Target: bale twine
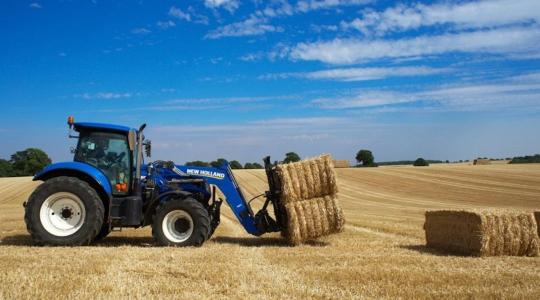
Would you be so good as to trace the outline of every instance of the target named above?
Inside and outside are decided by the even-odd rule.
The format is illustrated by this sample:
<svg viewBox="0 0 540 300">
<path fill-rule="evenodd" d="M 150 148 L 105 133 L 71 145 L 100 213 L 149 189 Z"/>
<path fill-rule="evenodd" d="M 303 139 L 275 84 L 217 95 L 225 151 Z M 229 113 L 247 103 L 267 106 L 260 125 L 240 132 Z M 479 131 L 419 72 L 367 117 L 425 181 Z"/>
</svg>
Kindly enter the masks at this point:
<svg viewBox="0 0 540 300">
<path fill-rule="evenodd" d="M 478 256 L 498 256 L 502 255 L 517 256 L 538 256 L 540 243 L 535 215 L 530 213 L 496 210 L 460 211 L 443 210 L 426 212 L 426 221 L 424 225 L 427 245 L 429 247 L 460 254 Z"/>
<path fill-rule="evenodd" d="M 323 155 L 319 157 L 294 163 L 277 165 L 276 170 L 280 178 L 282 194 L 281 201 L 285 211 L 287 220 L 287 227 L 282 233 L 293 246 L 326 235 L 343 231 L 345 220 L 337 195 L 337 181 L 332 159 L 329 155 Z"/>
</svg>

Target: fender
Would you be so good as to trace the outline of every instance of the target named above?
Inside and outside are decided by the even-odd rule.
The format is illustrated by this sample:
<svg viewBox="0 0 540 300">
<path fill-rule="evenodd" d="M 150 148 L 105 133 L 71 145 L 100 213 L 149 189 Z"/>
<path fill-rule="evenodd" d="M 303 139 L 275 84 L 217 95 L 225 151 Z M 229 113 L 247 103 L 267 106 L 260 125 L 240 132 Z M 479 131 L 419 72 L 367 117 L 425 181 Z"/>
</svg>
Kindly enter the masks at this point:
<svg viewBox="0 0 540 300">
<path fill-rule="evenodd" d="M 159 194 L 151 199 L 150 200 L 146 209 L 146 211 L 144 215 L 143 226 L 150 224 L 151 224 L 151 218 L 154 212 L 156 207 L 167 198 L 176 197 L 178 197 L 184 199 L 188 197 L 193 194 L 186 191 L 182 191 L 175 190 L 171 191 L 170 191 Z"/>
<path fill-rule="evenodd" d="M 33 179 L 34 181 L 39 180 L 46 180 L 54 177 L 63 176 L 72 176 L 76 177 L 80 176 L 88 178 L 96 183 L 93 186 L 101 188 L 97 190 L 98 194 L 107 196 L 109 201 L 112 197 L 112 188 L 108 179 L 104 173 L 98 169 L 88 164 L 77 162 L 61 162 L 49 165 L 35 175 Z"/>
</svg>

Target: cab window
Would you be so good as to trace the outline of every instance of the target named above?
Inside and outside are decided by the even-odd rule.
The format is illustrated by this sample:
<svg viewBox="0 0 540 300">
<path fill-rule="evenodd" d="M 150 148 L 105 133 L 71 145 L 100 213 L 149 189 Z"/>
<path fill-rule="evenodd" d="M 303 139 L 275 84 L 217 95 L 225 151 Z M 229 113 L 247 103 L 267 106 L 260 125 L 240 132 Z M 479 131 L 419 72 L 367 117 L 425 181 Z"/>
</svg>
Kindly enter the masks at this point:
<svg viewBox="0 0 540 300">
<path fill-rule="evenodd" d="M 94 132 L 87 133 L 81 132 L 79 138 L 78 146 L 75 153 L 75 161 L 87 163 L 101 170 L 108 178 L 113 189 L 113 194 L 120 195 L 124 195 L 128 193 L 129 187 L 131 180 L 130 174 L 131 162 L 128 140 L 126 135 L 114 133 Z"/>
</svg>

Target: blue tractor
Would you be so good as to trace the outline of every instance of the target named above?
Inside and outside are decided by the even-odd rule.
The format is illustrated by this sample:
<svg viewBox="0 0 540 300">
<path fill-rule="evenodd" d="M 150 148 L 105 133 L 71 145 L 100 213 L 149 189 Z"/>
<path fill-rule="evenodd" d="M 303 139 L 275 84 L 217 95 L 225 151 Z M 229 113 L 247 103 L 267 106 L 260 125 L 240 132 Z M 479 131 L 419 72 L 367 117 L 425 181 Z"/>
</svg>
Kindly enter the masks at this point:
<svg viewBox="0 0 540 300">
<path fill-rule="evenodd" d="M 129 227 L 136 228 L 152 225 L 152 234 L 158 244 L 165 246 L 199 246 L 209 239 L 220 222 L 220 207 L 224 199 L 218 198 L 216 188 L 221 191 L 236 217 L 248 233 L 258 236 L 268 232 L 286 230 L 284 210 L 280 202 L 279 178 L 268 156 L 264 160 L 270 190 L 262 194 L 266 199 L 262 209 L 255 214 L 246 200 L 227 162 L 218 168 L 174 165 L 171 161 L 155 161 L 145 164 L 143 152 L 149 158 L 152 144 L 143 135 L 146 124 L 137 129 L 122 126 L 96 123 L 74 122 L 73 117 L 68 117 L 70 137 L 78 139 L 73 161 L 51 164 L 35 175 L 34 180 L 44 181 L 31 195 L 25 205 L 25 220 L 29 233 L 36 244 L 53 245 L 86 245 L 105 237 L 113 230 Z M 273 205 L 274 219 L 269 215 L 268 208 L 269 204 Z"/>
</svg>

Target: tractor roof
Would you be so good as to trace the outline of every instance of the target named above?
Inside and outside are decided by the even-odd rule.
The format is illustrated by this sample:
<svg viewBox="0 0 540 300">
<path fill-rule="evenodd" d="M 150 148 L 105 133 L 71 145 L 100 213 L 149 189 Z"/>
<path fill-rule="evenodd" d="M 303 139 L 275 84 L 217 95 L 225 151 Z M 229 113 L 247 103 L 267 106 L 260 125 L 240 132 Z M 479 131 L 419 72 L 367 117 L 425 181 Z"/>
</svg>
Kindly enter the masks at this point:
<svg viewBox="0 0 540 300">
<path fill-rule="evenodd" d="M 126 126 L 110 124 L 100 123 L 82 122 L 78 122 L 73 124 L 76 131 L 80 131 L 85 129 L 96 130 L 112 131 L 126 133 L 130 131 L 131 130 L 136 130 Z"/>
</svg>

